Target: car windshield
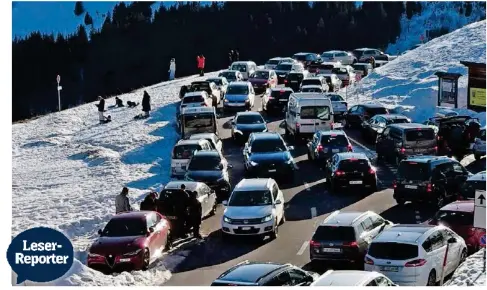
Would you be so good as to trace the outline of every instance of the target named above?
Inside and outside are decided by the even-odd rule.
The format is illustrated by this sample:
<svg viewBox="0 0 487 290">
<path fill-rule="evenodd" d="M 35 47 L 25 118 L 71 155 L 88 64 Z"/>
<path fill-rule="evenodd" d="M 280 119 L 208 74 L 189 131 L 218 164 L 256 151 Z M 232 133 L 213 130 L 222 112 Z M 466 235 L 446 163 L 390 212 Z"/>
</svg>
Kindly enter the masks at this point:
<svg viewBox="0 0 487 290">
<path fill-rule="evenodd" d="M 174 147 L 173 152 L 173 158 L 176 159 L 190 159 L 193 155 L 195 150 L 200 150 L 201 148 L 199 145 L 195 144 L 188 144 L 186 145 L 178 145 Z"/>
<path fill-rule="evenodd" d="M 440 224 L 442 224 L 446 226 L 472 226 L 474 218 L 473 213 L 469 212 L 444 211 L 440 211 L 435 215 L 435 220 Z"/>
<path fill-rule="evenodd" d="M 242 72 L 247 72 L 247 65 L 243 64 L 233 64 L 231 68 L 232 70 L 236 70 Z"/>
<path fill-rule="evenodd" d="M 279 64 L 276 68 L 276 70 L 285 71 L 290 71 L 292 68 L 292 64 Z"/>
<path fill-rule="evenodd" d="M 238 207 L 247 206 L 261 206 L 272 205 L 272 198 L 269 190 L 258 190 L 256 191 L 235 191 L 233 192 L 229 201 L 228 206 L 234 206 Z"/>
<path fill-rule="evenodd" d="M 364 65 L 352 65 L 352 66 L 355 70 L 364 71 L 366 70 L 366 66 Z"/>
<path fill-rule="evenodd" d="M 270 60 L 265 63 L 271 65 L 275 65 L 279 64 L 280 60 Z"/>
<path fill-rule="evenodd" d="M 368 254 L 373 257 L 378 259 L 393 260 L 407 260 L 415 258 L 418 256 L 418 245 L 405 244 L 392 242 L 374 242 L 369 246 Z"/>
<path fill-rule="evenodd" d="M 236 74 L 233 72 L 223 72 L 219 74 L 220 77 L 224 77 L 228 80 L 232 81 L 236 80 Z"/>
<path fill-rule="evenodd" d="M 344 101 L 343 97 L 342 97 L 339 95 L 330 95 L 326 96 L 329 97 L 332 102 L 337 102 Z"/>
<path fill-rule="evenodd" d="M 208 81 L 212 82 L 219 86 L 220 85 L 222 85 L 222 79 L 208 79 Z"/>
<path fill-rule="evenodd" d="M 304 77 L 305 76 L 301 73 L 289 73 L 287 77 L 288 80 L 293 81 L 302 81 Z"/>
<path fill-rule="evenodd" d="M 323 225 L 318 227 L 312 239 L 316 241 L 330 240 L 347 241 L 355 241 L 356 237 L 355 236 L 355 232 L 353 227 L 343 226 L 325 226 Z"/>
<path fill-rule="evenodd" d="M 281 98 L 285 99 L 289 99 L 289 97 L 292 92 L 293 91 L 285 90 L 278 90 L 280 91 L 275 90 L 271 92 L 271 97 L 275 98 L 276 99 L 281 99 Z"/>
<path fill-rule="evenodd" d="M 345 147 L 349 145 L 347 138 L 343 135 L 323 135 L 321 139 L 321 144 L 324 146 L 343 146 Z"/>
<path fill-rule="evenodd" d="M 319 93 L 323 92 L 323 89 L 319 87 L 303 87 L 301 91 L 304 92 Z"/>
<path fill-rule="evenodd" d="M 304 79 L 302 82 L 302 86 L 310 85 L 314 85 L 321 86 L 321 81 L 318 79 Z"/>
<path fill-rule="evenodd" d="M 483 181 L 467 180 L 462 187 L 461 192 L 463 197 L 471 199 L 475 198 L 475 191 L 478 190 L 485 190 L 486 181 Z"/>
<path fill-rule="evenodd" d="M 308 55 L 300 54 L 295 54 L 292 58 L 299 61 L 305 61 L 307 56 Z"/>
<path fill-rule="evenodd" d="M 195 95 L 197 96 L 187 96 L 183 98 L 182 104 L 195 103 L 200 103 L 204 102 L 204 100 L 203 96 L 199 95 Z"/>
<path fill-rule="evenodd" d="M 250 114 L 248 115 L 241 115 L 237 117 L 236 123 L 239 124 L 260 124 L 264 123 L 264 121 L 261 115 L 254 114 L 250 115 Z"/>
<path fill-rule="evenodd" d="M 360 58 L 363 54 L 364 52 L 364 50 L 354 50 L 353 53 L 355 56 Z"/>
<path fill-rule="evenodd" d="M 341 161 L 340 161 L 338 169 L 346 172 L 357 171 L 364 172 L 370 169 L 370 166 L 368 161 L 363 159 L 356 159 L 350 158 L 352 159 L 345 159 Z"/>
<path fill-rule="evenodd" d="M 196 84 L 192 84 L 191 86 L 191 90 L 194 91 L 206 91 L 210 89 L 209 83 L 198 83 Z"/>
<path fill-rule="evenodd" d="M 435 135 L 433 129 L 427 128 L 429 129 L 411 130 L 407 130 L 406 133 L 406 141 L 418 141 L 435 140 Z"/>
<path fill-rule="evenodd" d="M 332 53 L 323 53 L 321 56 L 321 58 L 333 58 L 334 56 L 334 54 Z"/>
<path fill-rule="evenodd" d="M 300 118 L 303 119 L 312 119 L 329 120 L 330 118 L 330 108 L 327 106 L 302 106 L 300 112 Z"/>
<path fill-rule="evenodd" d="M 251 75 L 251 78 L 258 79 L 268 79 L 269 77 L 269 72 L 267 71 L 257 71 Z"/>
<path fill-rule="evenodd" d="M 184 115 L 184 124 L 185 128 L 202 128 L 213 127 L 214 121 L 214 116 L 209 114 L 198 114 L 196 115 Z"/>
<path fill-rule="evenodd" d="M 196 156 L 191 159 L 191 160 L 188 166 L 188 170 L 208 170 L 206 171 L 220 170 L 219 166 L 221 163 L 221 158 L 218 156 Z"/>
<path fill-rule="evenodd" d="M 321 70 L 332 70 L 336 67 L 334 65 L 330 64 L 321 64 L 319 68 Z"/>
<path fill-rule="evenodd" d="M 374 116 L 378 114 L 388 114 L 388 112 L 386 108 L 382 107 L 374 107 L 370 108 L 366 108 L 367 113 L 372 116 Z"/>
<path fill-rule="evenodd" d="M 387 125 L 392 124 L 406 123 L 410 123 L 409 119 L 403 118 L 396 118 L 394 119 L 390 119 L 386 121 Z"/>
<path fill-rule="evenodd" d="M 134 236 L 147 235 L 147 227 L 146 223 L 144 219 L 140 218 L 131 219 L 117 218 L 118 219 L 113 219 L 109 221 L 102 232 L 101 236 L 108 237 L 117 237 Z"/>
<path fill-rule="evenodd" d="M 246 95 L 250 92 L 249 91 L 247 86 L 238 85 L 236 86 L 229 86 L 227 90 L 227 94 L 230 95 Z"/>
<path fill-rule="evenodd" d="M 295 60 L 291 58 L 283 58 L 285 59 L 281 59 L 279 62 L 279 64 L 289 63 L 293 63 Z"/>
<path fill-rule="evenodd" d="M 429 165 L 425 163 L 420 163 L 409 161 L 402 161 L 399 166 L 397 173 L 397 177 L 401 179 L 412 180 L 416 180 L 423 181 L 428 180 L 430 176 Z"/>
<path fill-rule="evenodd" d="M 280 152 L 287 151 L 287 149 L 285 145 L 281 139 L 257 139 L 252 142 L 251 147 L 251 152 L 254 153 L 277 152 Z"/>
<path fill-rule="evenodd" d="M 334 74 L 341 75 L 348 74 L 348 72 L 346 68 L 333 68 L 332 71 Z"/>
</svg>

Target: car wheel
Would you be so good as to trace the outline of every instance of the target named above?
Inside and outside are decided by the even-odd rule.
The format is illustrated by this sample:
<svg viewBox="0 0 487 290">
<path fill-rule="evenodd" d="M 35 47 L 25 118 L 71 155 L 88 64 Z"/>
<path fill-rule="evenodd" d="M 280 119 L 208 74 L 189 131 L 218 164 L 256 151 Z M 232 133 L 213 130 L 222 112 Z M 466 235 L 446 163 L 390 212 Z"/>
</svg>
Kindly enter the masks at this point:
<svg viewBox="0 0 487 290">
<path fill-rule="evenodd" d="M 400 206 L 403 206 L 405 204 L 405 200 L 403 199 L 397 198 L 399 199 L 395 199 L 397 204 Z"/>
<path fill-rule="evenodd" d="M 144 250 L 143 257 L 143 263 L 142 270 L 147 270 L 149 268 L 150 262 L 150 254 L 149 249 L 145 248 Z"/>
<path fill-rule="evenodd" d="M 477 160 L 477 161 L 481 159 L 482 155 L 475 154 L 475 160 Z"/>
<path fill-rule="evenodd" d="M 278 236 L 278 227 L 277 220 L 276 220 L 274 225 L 274 229 L 270 235 L 270 238 L 273 240 L 277 238 Z"/>
<path fill-rule="evenodd" d="M 435 286 L 436 284 L 436 274 L 434 270 L 432 270 L 429 275 L 428 278 L 427 285 L 425 286 Z"/>
</svg>

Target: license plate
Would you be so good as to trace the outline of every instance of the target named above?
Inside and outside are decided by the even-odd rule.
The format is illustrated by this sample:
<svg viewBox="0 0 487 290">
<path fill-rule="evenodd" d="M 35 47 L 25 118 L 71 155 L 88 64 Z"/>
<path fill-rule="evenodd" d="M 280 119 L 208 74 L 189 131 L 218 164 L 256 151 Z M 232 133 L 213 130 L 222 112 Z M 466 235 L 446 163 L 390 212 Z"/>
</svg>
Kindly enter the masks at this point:
<svg viewBox="0 0 487 290">
<path fill-rule="evenodd" d="M 276 172 L 278 170 L 274 169 L 270 169 L 267 171 L 272 172 Z"/>
<path fill-rule="evenodd" d="M 332 153 L 338 153 L 339 151 L 339 149 L 332 149 Z"/>
<path fill-rule="evenodd" d="M 132 260 L 129 258 L 123 258 L 118 261 L 120 262 L 129 262 Z"/>
<path fill-rule="evenodd" d="M 280 99 L 279 102 L 287 102 L 289 100 L 284 99 Z"/>
<path fill-rule="evenodd" d="M 417 189 L 418 187 L 414 185 L 405 185 L 405 188 L 410 189 Z"/>
<path fill-rule="evenodd" d="M 250 227 L 241 227 L 241 230 L 249 230 L 252 228 Z"/>
<path fill-rule="evenodd" d="M 385 266 L 380 268 L 382 269 L 380 270 L 385 271 L 394 272 L 398 272 L 399 268 L 397 267 L 389 266 Z"/>
<path fill-rule="evenodd" d="M 350 181 L 349 184 L 361 184 L 364 182 L 360 181 Z"/>
<path fill-rule="evenodd" d="M 340 253 L 341 251 L 341 249 L 333 248 L 324 248 L 323 247 L 322 252 L 329 253 Z"/>
<path fill-rule="evenodd" d="M 291 83 L 297 83 L 297 81 L 291 81 Z"/>
</svg>

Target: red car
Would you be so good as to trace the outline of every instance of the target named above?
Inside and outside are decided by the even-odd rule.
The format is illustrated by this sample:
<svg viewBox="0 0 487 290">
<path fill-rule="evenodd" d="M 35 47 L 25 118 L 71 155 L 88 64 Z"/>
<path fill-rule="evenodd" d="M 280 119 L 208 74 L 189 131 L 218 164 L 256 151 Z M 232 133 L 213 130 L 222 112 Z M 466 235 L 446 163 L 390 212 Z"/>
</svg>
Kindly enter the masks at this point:
<svg viewBox="0 0 487 290">
<path fill-rule="evenodd" d="M 249 81 L 252 85 L 254 89 L 255 92 L 262 92 L 266 91 L 267 88 L 273 88 L 277 86 L 277 75 L 274 70 L 257 70 L 249 77 Z"/>
<path fill-rule="evenodd" d="M 168 242 L 168 236 L 170 228 L 170 224 L 163 216 L 158 213 L 149 211 L 135 211 L 116 215 L 108 222 L 104 229 L 98 231 L 100 236 L 90 247 L 87 260 L 88 267 L 104 272 L 116 272 L 136 270 L 145 270 L 165 248 Z"/>
<path fill-rule="evenodd" d="M 441 208 L 434 217 L 426 222 L 431 225 L 437 225 L 441 224 L 450 228 L 465 240 L 470 254 L 480 249 L 480 238 L 486 233 L 485 229 L 477 228 L 473 227 L 474 213 L 474 200 L 467 200 L 465 201 L 455 201 Z"/>
</svg>

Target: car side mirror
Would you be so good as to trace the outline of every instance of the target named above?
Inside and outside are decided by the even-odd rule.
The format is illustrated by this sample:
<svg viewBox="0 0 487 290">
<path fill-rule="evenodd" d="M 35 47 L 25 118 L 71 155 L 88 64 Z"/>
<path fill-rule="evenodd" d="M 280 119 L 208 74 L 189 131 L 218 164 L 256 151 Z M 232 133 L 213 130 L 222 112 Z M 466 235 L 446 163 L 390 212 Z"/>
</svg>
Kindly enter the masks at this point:
<svg viewBox="0 0 487 290">
<path fill-rule="evenodd" d="M 281 200 L 276 200 L 275 205 L 279 205 L 283 203 L 282 202 Z"/>
<path fill-rule="evenodd" d="M 99 228 L 98 233 L 101 237 L 102 233 L 102 230 L 100 229 Z"/>
<path fill-rule="evenodd" d="M 229 201 L 226 200 L 222 201 L 222 205 L 225 206 L 229 205 L 228 204 L 228 202 Z"/>
<path fill-rule="evenodd" d="M 458 242 L 456 241 L 458 240 L 454 237 L 452 237 L 448 239 L 448 243 L 451 244 Z"/>
</svg>

